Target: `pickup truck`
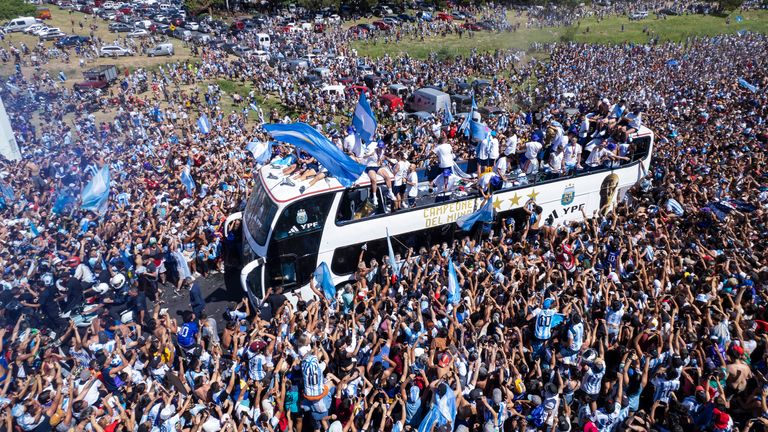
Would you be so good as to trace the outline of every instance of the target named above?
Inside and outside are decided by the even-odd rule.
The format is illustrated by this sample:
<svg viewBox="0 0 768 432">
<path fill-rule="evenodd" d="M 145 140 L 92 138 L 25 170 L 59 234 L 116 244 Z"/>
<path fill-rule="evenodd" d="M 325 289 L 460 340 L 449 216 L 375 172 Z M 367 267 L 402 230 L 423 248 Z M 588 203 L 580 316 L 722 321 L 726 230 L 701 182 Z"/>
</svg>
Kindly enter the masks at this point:
<svg viewBox="0 0 768 432">
<path fill-rule="evenodd" d="M 83 74 L 85 80 L 74 85 L 75 90 L 92 90 L 105 88 L 107 87 L 118 78 L 118 73 L 116 65 L 103 65 L 84 71 Z"/>
</svg>

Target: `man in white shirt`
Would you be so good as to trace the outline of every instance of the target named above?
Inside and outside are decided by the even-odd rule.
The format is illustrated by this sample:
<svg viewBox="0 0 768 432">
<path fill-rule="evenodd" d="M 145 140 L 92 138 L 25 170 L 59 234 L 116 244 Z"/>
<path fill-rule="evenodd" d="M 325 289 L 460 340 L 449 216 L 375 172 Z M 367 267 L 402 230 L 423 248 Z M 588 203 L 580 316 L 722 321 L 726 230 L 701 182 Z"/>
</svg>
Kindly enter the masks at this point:
<svg viewBox="0 0 768 432">
<path fill-rule="evenodd" d="M 416 171 L 416 164 L 410 164 L 408 170 L 408 174 L 406 178 L 406 184 L 407 206 L 404 202 L 403 205 L 406 207 L 411 207 L 415 205 L 416 199 L 418 195 L 418 175 Z"/>
<path fill-rule="evenodd" d="M 541 143 L 537 141 L 527 141 L 523 147 L 520 151 L 522 152 L 524 161 L 523 162 L 523 168 L 526 174 L 534 174 L 538 172 L 539 168 L 539 164 L 538 155 L 542 148 L 543 147 Z"/>
<path fill-rule="evenodd" d="M 447 168 L 443 170 L 442 174 L 433 180 L 431 184 L 436 195 L 435 202 L 439 202 L 448 201 L 458 185 L 458 183 L 461 179 L 452 172 L 453 169 Z"/>
<path fill-rule="evenodd" d="M 576 137 L 572 136 L 569 141 L 565 146 L 563 150 L 563 161 L 566 174 L 572 173 L 576 169 L 580 170 L 583 168 L 581 164 L 582 146 L 577 141 Z"/>
<path fill-rule="evenodd" d="M 441 169 L 452 168 L 454 164 L 454 157 L 452 147 L 447 140 L 443 140 L 439 145 L 434 148 L 433 152 L 437 155 L 438 159 L 439 166 Z"/>
</svg>

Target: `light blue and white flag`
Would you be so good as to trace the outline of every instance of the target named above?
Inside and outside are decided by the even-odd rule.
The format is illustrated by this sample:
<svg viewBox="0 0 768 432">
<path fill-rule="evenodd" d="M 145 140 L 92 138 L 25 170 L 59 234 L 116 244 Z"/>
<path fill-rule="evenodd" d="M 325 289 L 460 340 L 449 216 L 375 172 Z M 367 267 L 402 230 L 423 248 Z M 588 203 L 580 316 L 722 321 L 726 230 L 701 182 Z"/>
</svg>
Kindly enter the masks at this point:
<svg viewBox="0 0 768 432">
<path fill-rule="evenodd" d="M 392 247 L 391 239 L 387 228 L 386 230 L 386 234 L 388 250 L 388 256 L 390 264 L 393 270 L 393 274 L 400 278 L 400 271 L 401 265 L 396 261 L 394 251 Z"/>
<path fill-rule="evenodd" d="M 449 259 L 448 268 L 448 301 L 454 305 L 459 303 L 461 299 L 461 291 L 458 280 L 455 267 L 452 260 L 453 259 Z"/>
<path fill-rule="evenodd" d="M 250 109 L 255 112 L 258 112 L 258 108 L 255 102 L 250 102 L 249 105 Z"/>
<path fill-rule="evenodd" d="M 454 118 L 450 110 L 450 107 L 446 107 L 444 110 L 443 115 L 443 125 L 448 126 L 446 125 L 450 125 L 453 122 Z"/>
<path fill-rule="evenodd" d="M 735 20 L 737 23 L 741 23 L 743 20 L 743 16 L 739 15 L 738 14 L 735 18 Z"/>
<path fill-rule="evenodd" d="M 288 143 L 308 153 L 313 157 L 325 168 L 331 176 L 335 178 L 345 187 L 353 185 L 360 177 L 365 169 L 364 165 L 360 164 L 344 153 L 322 134 L 307 124 L 301 122 L 290 124 L 266 124 L 262 127 L 277 141 Z"/>
<path fill-rule="evenodd" d="M 740 86 L 741 86 L 745 88 L 754 93 L 758 91 L 756 86 L 751 84 L 743 78 L 739 78 L 738 82 Z"/>
<path fill-rule="evenodd" d="M 267 142 L 253 141 L 246 145 L 246 149 L 253 155 L 255 159 L 258 164 L 265 164 L 269 162 L 272 156 L 272 148 L 274 144 L 273 142 Z"/>
<path fill-rule="evenodd" d="M 367 142 L 372 142 L 378 125 L 375 117 L 368 101 L 365 95 L 365 92 L 361 92 L 361 94 L 353 115 L 352 124 L 354 126 L 356 135 L 364 141 Z"/>
<path fill-rule="evenodd" d="M 490 128 L 486 125 L 478 121 L 470 120 L 470 135 L 473 141 L 482 142 L 489 138 L 491 132 Z"/>
<path fill-rule="evenodd" d="M 476 222 L 492 222 L 494 214 L 493 211 L 493 196 L 490 196 L 481 206 L 478 210 L 468 215 L 459 217 L 456 221 L 457 225 L 464 231 L 470 231 Z"/>
<path fill-rule="evenodd" d="M 210 121 L 209 120 L 205 114 L 204 114 L 202 115 L 201 115 L 197 122 L 199 132 L 202 134 L 206 134 L 210 133 L 211 129 Z"/>
<path fill-rule="evenodd" d="M 418 432 L 428 432 L 440 426 L 450 423 L 453 428 L 457 412 L 456 398 L 453 390 L 449 386 L 444 395 L 440 397 L 437 392 L 433 392 L 431 407 L 423 419 L 418 428 Z M 442 385 L 448 385 L 443 383 Z"/>
<path fill-rule="evenodd" d="M 93 177 L 83 190 L 81 196 L 82 203 L 81 207 L 86 210 L 94 211 L 102 215 L 106 212 L 109 197 L 110 187 L 110 178 L 109 167 L 105 164 Z"/>
<path fill-rule="evenodd" d="M 184 168 L 181 174 L 180 179 L 186 189 L 188 195 L 192 197 L 196 189 L 196 185 L 194 180 L 191 175 L 191 167 L 189 162 Z"/>
<path fill-rule="evenodd" d="M 322 262 L 315 271 L 313 275 L 317 284 L 319 284 L 327 300 L 331 301 L 335 298 L 336 294 L 336 289 L 334 284 L 333 284 L 328 266 L 325 262 Z"/>
</svg>

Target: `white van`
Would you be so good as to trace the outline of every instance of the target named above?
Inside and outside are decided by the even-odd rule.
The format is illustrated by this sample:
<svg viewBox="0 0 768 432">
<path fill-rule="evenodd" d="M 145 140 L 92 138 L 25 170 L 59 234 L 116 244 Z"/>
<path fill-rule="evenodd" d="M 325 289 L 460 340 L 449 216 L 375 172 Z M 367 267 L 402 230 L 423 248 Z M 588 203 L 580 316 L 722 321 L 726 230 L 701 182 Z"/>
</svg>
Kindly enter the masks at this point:
<svg viewBox="0 0 768 432">
<path fill-rule="evenodd" d="M 345 87 L 342 85 L 327 85 L 321 88 L 321 93 L 326 97 L 333 95 L 342 99 L 344 96 Z"/>
<path fill-rule="evenodd" d="M 450 109 L 451 105 L 450 97 L 447 93 L 431 88 L 422 88 L 415 91 L 408 99 L 405 104 L 407 110 L 412 112 L 419 111 L 425 111 L 431 113 L 435 113 L 442 109 Z"/>
<path fill-rule="evenodd" d="M 20 17 L 9 21 L 4 27 L 5 32 L 17 32 L 22 31 L 31 25 L 39 23 L 39 21 L 32 17 Z"/>
<path fill-rule="evenodd" d="M 256 34 L 257 44 L 260 49 L 268 51 L 270 49 L 271 41 L 270 37 L 268 34 L 262 33 L 258 33 Z"/>
<path fill-rule="evenodd" d="M 147 51 L 147 55 L 150 57 L 159 56 L 170 56 L 174 55 L 174 48 L 172 43 L 162 43 L 152 48 Z"/>
</svg>

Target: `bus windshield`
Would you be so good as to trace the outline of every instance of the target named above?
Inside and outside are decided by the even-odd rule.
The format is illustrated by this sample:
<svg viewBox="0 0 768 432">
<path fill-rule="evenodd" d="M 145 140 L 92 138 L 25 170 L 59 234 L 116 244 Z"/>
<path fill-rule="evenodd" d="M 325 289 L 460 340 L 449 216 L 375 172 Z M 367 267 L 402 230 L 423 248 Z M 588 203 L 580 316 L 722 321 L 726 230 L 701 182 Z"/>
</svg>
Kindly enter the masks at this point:
<svg viewBox="0 0 768 432">
<path fill-rule="evenodd" d="M 246 228 L 255 242 L 261 246 L 265 245 L 271 226 L 272 221 L 275 216 L 277 210 L 277 206 L 270 198 L 264 186 L 260 177 L 256 176 L 255 184 L 252 193 L 248 200 L 244 214 L 244 221 Z"/>
</svg>

